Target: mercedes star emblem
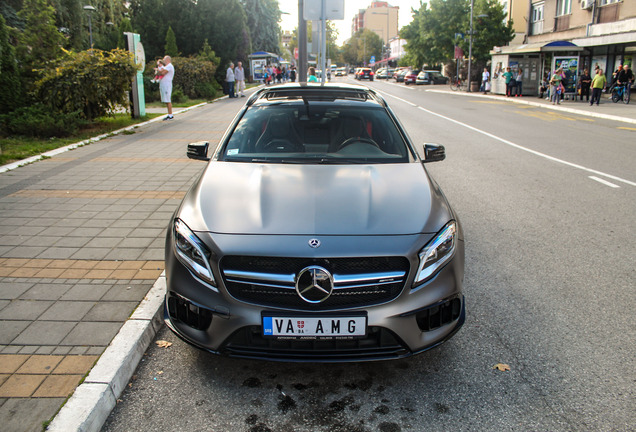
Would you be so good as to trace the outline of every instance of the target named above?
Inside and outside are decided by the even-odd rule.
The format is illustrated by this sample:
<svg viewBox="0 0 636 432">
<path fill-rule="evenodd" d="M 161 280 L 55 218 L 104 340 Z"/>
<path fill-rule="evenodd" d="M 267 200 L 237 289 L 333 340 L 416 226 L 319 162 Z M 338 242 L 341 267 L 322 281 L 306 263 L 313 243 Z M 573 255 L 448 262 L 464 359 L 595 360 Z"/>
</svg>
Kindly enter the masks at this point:
<svg viewBox="0 0 636 432">
<path fill-rule="evenodd" d="M 308 243 L 311 248 L 316 248 L 320 247 L 321 243 L 320 240 L 319 240 L 315 238 L 311 238 Z"/>
<path fill-rule="evenodd" d="M 317 266 L 309 266 L 300 271 L 296 280 L 296 290 L 299 296 L 306 302 L 314 304 L 323 302 L 333 293 L 334 283 L 332 275 L 324 268 Z"/>
</svg>

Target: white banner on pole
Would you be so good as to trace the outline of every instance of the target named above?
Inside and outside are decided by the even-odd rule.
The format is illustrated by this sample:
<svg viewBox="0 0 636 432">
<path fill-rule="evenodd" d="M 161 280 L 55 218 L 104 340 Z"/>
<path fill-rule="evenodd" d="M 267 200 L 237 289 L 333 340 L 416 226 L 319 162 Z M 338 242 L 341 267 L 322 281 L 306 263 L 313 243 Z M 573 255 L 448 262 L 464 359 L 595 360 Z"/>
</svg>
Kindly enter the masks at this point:
<svg viewBox="0 0 636 432">
<path fill-rule="evenodd" d="M 306 21 L 315 20 L 322 20 L 322 4 L 321 0 L 304 0 L 304 5 L 303 16 Z M 326 7 L 325 14 L 327 20 L 344 20 L 344 0 L 326 0 Z"/>
</svg>

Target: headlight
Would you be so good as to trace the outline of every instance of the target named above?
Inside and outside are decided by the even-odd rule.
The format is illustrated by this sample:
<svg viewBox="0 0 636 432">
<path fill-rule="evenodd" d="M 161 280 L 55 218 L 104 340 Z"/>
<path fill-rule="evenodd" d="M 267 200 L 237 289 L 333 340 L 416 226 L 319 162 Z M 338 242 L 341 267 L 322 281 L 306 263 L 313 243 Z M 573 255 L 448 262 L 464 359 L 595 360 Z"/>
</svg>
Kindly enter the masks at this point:
<svg viewBox="0 0 636 432">
<path fill-rule="evenodd" d="M 203 243 L 187 226 L 183 221 L 176 219 L 174 225 L 174 245 L 176 254 L 179 261 L 201 279 L 216 286 L 216 283 L 209 263 L 210 259 L 210 253 Z"/>
<path fill-rule="evenodd" d="M 441 230 L 432 241 L 419 252 L 419 260 L 420 262 L 414 284 L 417 285 L 422 283 L 429 279 L 453 257 L 456 246 L 457 229 L 455 221 L 451 221 Z"/>
</svg>

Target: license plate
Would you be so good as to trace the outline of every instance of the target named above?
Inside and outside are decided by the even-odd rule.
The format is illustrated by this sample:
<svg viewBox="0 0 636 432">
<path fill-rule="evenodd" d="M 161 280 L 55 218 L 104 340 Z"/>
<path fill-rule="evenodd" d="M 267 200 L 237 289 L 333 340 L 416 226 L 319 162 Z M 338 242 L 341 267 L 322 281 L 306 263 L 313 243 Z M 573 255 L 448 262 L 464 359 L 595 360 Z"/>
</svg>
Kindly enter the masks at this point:
<svg viewBox="0 0 636 432">
<path fill-rule="evenodd" d="M 362 337 L 366 335 L 366 316 L 346 317 L 279 317 L 263 316 L 263 332 L 264 336 L 302 338 L 327 338 L 350 337 Z"/>
</svg>

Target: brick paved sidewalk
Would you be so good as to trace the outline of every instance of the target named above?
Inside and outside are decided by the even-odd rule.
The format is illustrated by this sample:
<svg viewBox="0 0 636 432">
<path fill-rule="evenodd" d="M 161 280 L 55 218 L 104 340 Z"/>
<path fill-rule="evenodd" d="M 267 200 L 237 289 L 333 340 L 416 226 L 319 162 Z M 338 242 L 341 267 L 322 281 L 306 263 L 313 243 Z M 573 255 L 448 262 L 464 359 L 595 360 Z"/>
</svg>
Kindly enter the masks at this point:
<svg viewBox="0 0 636 432">
<path fill-rule="evenodd" d="M 176 116 L 175 120 L 144 125 L 136 129 L 134 134 L 121 134 L 49 159 L 0 174 L 0 420 L 3 431 L 41 431 L 44 423 L 51 419 L 85 376 L 163 271 L 163 253 L 166 227 L 171 215 L 189 186 L 206 165 L 186 158 L 186 143 L 203 140 L 216 144 L 243 102 L 223 100 Z"/>
</svg>

